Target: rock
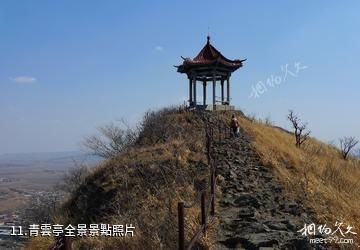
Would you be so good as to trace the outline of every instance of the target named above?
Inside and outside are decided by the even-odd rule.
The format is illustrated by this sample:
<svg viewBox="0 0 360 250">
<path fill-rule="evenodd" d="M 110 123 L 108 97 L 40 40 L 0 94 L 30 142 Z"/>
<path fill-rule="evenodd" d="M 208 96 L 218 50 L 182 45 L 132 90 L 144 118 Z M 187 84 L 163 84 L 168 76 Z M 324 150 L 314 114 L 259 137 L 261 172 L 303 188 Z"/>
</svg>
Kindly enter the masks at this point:
<svg viewBox="0 0 360 250">
<path fill-rule="evenodd" d="M 235 203 L 232 202 L 234 202 L 232 197 L 225 197 L 224 199 L 223 197 L 222 204 L 225 206 L 231 206 Z"/>
<path fill-rule="evenodd" d="M 285 243 L 283 249 L 290 250 L 304 250 L 313 249 L 309 242 L 309 240 L 305 238 L 301 238 L 297 239 L 292 239 Z"/>
<path fill-rule="evenodd" d="M 319 246 L 310 246 L 307 238 L 301 238 L 300 234 L 295 232 L 314 217 L 311 210 L 305 210 L 301 205 L 301 201 L 295 202 L 286 197 L 282 186 L 272 174 L 272 169 L 263 166 L 259 156 L 250 145 L 245 135 L 241 135 L 237 140 L 228 139 L 226 143 L 216 146 L 218 149 L 215 154 L 218 166 L 217 173 L 224 178 L 224 185 L 221 185 L 223 195 L 218 211 L 220 224 L 217 234 L 218 240 L 213 249 L 225 250 L 223 249 L 261 249 L 265 250 L 276 249 L 312 249 L 311 247 L 318 249 L 326 249 Z"/>
<path fill-rule="evenodd" d="M 241 218 L 243 218 L 254 217 L 255 213 L 255 210 L 251 208 L 247 207 L 243 208 L 240 208 L 238 216 Z"/>
<path fill-rule="evenodd" d="M 270 181 L 274 178 L 272 176 L 268 175 L 264 175 L 262 176 L 266 181 Z"/>
<path fill-rule="evenodd" d="M 258 222 L 242 222 L 241 225 L 242 228 L 239 230 L 242 230 L 241 233 L 256 233 L 269 232 L 270 230 L 266 225 Z M 248 223 L 248 225 L 244 226 L 244 223 Z"/>
<path fill-rule="evenodd" d="M 242 165 L 243 163 L 241 160 L 237 159 L 235 159 L 234 162 L 236 165 Z"/>
<path fill-rule="evenodd" d="M 235 185 L 237 186 L 235 187 L 238 192 L 243 192 L 244 190 L 244 188 L 239 185 Z"/>
<path fill-rule="evenodd" d="M 217 179 L 215 180 L 217 180 L 217 184 L 220 185 L 223 183 L 224 183 L 225 179 L 222 175 L 217 175 Z"/>
<path fill-rule="evenodd" d="M 285 220 L 281 221 L 281 222 L 286 225 L 289 230 L 293 231 L 297 231 L 297 229 L 298 229 L 294 223 L 289 220 Z"/>
<path fill-rule="evenodd" d="M 302 215 L 301 214 L 301 209 L 297 203 L 289 203 L 287 206 L 287 207 L 286 211 L 291 214 L 298 216 Z"/>
<path fill-rule="evenodd" d="M 269 222 L 265 224 L 271 229 L 274 230 L 280 230 L 285 231 L 289 228 L 286 227 L 288 226 L 280 222 Z"/>
<path fill-rule="evenodd" d="M 258 200 L 252 194 L 248 193 L 244 193 L 239 196 L 239 197 L 234 200 L 234 204 L 240 206 L 247 206 L 245 205 L 251 206 L 257 208 L 261 205 L 260 204 Z"/>
<path fill-rule="evenodd" d="M 238 178 L 237 177 L 236 173 L 232 170 L 230 170 L 229 174 L 230 178 L 234 179 Z"/>
<path fill-rule="evenodd" d="M 301 213 L 301 217 L 305 220 L 303 221 L 307 221 L 308 219 L 308 214 L 306 213 Z"/>
<path fill-rule="evenodd" d="M 291 203 L 289 203 L 288 206 L 290 208 L 297 208 L 298 206 L 298 204 L 293 202 Z"/>
<path fill-rule="evenodd" d="M 247 235 L 241 239 L 243 246 L 247 249 L 258 249 L 261 247 L 275 247 L 279 245 L 279 241 L 275 239 L 274 235 L 273 234 L 263 233 L 258 233 L 256 234 L 251 234 Z"/>
<path fill-rule="evenodd" d="M 275 215 L 277 211 L 276 208 L 272 208 L 270 211 L 271 215 L 274 216 Z"/>
<path fill-rule="evenodd" d="M 243 241 L 243 238 L 239 237 L 230 237 L 225 240 L 220 242 L 228 248 L 233 248 L 237 247 L 237 245 Z"/>
</svg>

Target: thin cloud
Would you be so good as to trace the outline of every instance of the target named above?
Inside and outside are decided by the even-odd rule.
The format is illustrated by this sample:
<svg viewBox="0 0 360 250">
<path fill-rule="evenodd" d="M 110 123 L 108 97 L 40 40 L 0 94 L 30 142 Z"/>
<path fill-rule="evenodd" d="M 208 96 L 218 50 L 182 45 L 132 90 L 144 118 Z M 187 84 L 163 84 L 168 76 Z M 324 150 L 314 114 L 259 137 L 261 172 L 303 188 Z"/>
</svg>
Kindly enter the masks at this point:
<svg viewBox="0 0 360 250">
<path fill-rule="evenodd" d="M 155 50 L 159 52 L 161 52 L 165 49 L 161 46 L 159 45 L 155 47 Z"/>
<path fill-rule="evenodd" d="M 18 76 L 14 77 L 9 77 L 10 80 L 16 83 L 23 84 L 29 84 L 37 82 L 37 78 L 36 78 L 32 76 Z"/>
</svg>

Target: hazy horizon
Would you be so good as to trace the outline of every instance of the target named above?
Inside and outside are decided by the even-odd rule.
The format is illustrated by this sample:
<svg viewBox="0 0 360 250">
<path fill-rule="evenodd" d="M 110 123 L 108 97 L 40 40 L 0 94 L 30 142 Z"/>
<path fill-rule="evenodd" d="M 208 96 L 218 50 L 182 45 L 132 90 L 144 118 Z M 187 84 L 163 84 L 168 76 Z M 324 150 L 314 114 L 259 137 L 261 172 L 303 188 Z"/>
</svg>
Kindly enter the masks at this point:
<svg viewBox="0 0 360 250">
<path fill-rule="evenodd" d="M 286 119 L 287 111 L 292 108 L 308 126 L 313 136 L 325 142 L 334 141 L 343 136 L 354 136 L 360 139 L 360 121 L 357 110 L 360 105 L 360 93 L 358 62 L 360 56 L 359 17 L 360 1 L 350 1 L 345 3 L 324 1 L 291 3 L 284 0 L 275 2 L 229 1 L 223 4 L 213 1 L 155 2 L 151 3 L 108 1 L 104 2 L 72 1 L 53 2 L 48 1 L 26 2 L 5 0 L 0 2 L 0 31 L 2 35 L 0 46 L 1 61 L 0 66 L 0 155 L 12 153 L 80 151 L 83 138 L 93 134 L 99 126 L 124 118 L 132 124 L 136 123 L 148 109 L 155 109 L 174 104 L 182 104 L 188 95 L 188 81 L 185 75 L 179 74 L 173 66 L 182 63 L 181 57 L 195 57 L 206 42 L 206 36 L 210 34 L 212 44 L 230 59 L 247 59 L 242 67 L 231 76 L 231 103 L 248 114 L 254 113 L 263 118 L 270 116 L 276 125 L 289 129 L 290 125 Z M 258 88 L 260 80 L 267 86 L 254 97 L 253 88 Z M 283 81 L 274 84 L 265 84 L 280 75 Z M 285 78 L 285 67 L 289 70 Z"/>
</svg>

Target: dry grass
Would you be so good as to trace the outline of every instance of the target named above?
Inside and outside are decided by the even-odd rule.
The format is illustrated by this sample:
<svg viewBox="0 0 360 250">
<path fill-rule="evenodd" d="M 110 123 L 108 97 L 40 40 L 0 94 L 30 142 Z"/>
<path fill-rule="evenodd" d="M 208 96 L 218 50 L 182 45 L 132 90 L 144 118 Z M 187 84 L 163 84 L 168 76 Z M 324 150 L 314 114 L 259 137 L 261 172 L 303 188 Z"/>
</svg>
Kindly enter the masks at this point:
<svg viewBox="0 0 360 250">
<path fill-rule="evenodd" d="M 30 242 L 26 247 L 27 250 L 35 250 L 44 249 L 48 249 L 49 247 L 50 246 L 54 244 L 54 239 L 51 237 L 34 237 L 36 238 L 32 238 Z"/>
<path fill-rule="evenodd" d="M 333 146 L 320 142 L 313 138 L 309 139 L 300 149 L 295 146 L 295 140 L 293 135 L 284 131 L 258 122 L 250 121 L 244 117 L 240 119 L 241 127 L 251 136 L 253 145 L 261 156 L 264 164 L 273 168 L 279 179 L 284 185 L 289 195 L 303 202 L 304 205 L 314 210 L 317 218 L 320 223 L 325 223 L 334 229 L 335 221 L 342 222 L 346 225 L 354 226 L 353 231 L 358 233 L 356 241 L 359 242 L 360 230 L 360 161 L 356 159 L 343 160 L 339 150 Z"/>
<path fill-rule="evenodd" d="M 74 240 L 74 249 L 176 249 L 177 239 L 177 202 L 183 201 L 187 204 L 191 204 L 196 201 L 195 206 L 185 209 L 186 239 L 189 240 L 199 225 L 200 203 L 199 191 L 204 188 L 209 179 L 209 169 L 206 164 L 204 123 L 201 118 L 192 112 L 170 112 L 162 115 L 154 114 L 147 120 L 143 126 L 138 142 L 116 158 L 104 162 L 94 169 L 83 185 L 74 192 L 63 208 L 63 213 L 58 216 L 60 223 L 75 225 L 79 223 L 86 223 L 131 224 L 135 225 L 135 236 L 123 238 L 90 237 Z M 207 240 L 202 240 L 199 245 L 200 249 L 208 249 Z M 33 243 L 37 244 L 36 240 L 29 245 L 30 249 Z M 43 249 L 49 246 L 44 244 Z"/>
<path fill-rule="evenodd" d="M 199 226 L 200 215 L 199 192 L 208 182 L 209 170 L 206 164 L 204 122 L 199 115 L 193 112 L 166 112 L 158 114 L 150 114 L 145 120 L 137 143 L 124 153 L 114 159 L 106 161 L 99 165 L 64 205 L 62 214 L 58 215 L 58 223 L 88 223 L 99 223 L 120 224 L 131 223 L 136 226 L 134 238 L 108 238 L 102 237 L 77 239 L 74 243 L 75 249 L 177 249 L 177 202 L 182 201 L 190 205 L 196 199 L 196 205 L 185 210 L 186 218 L 186 240 L 190 239 Z M 285 187 L 289 195 L 303 202 L 305 206 L 314 209 L 319 222 L 334 225 L 336 220 L 353 225 L 357 233 L 360 227 L 360 164 L 358 160 L 352 159 L 346 161 L 342 160 L 339 150 L 331 146 L 312 139 L 305 143 L 301 149 L 295 147 L 293 135 L 279 129 L 241 117 L 240 121 L 241 127 L 251 136 L 253 145 L 262 158 L 264 165 L 271 167 Z M 210 230 L 208 235 L 199 242 L 199 249 L 210 249 L 214 231 Z M 44 249 L 51 245 L 51 240 L 39 247 L 39 239 L 34 239 L 29 245 L 29 249 Z M 228 123 L 232 112 L 212 114 L 213 118 L 222 120 Z M 217 222 L 213 220 L 211 224 L 213 229 Z"/>
</svg>

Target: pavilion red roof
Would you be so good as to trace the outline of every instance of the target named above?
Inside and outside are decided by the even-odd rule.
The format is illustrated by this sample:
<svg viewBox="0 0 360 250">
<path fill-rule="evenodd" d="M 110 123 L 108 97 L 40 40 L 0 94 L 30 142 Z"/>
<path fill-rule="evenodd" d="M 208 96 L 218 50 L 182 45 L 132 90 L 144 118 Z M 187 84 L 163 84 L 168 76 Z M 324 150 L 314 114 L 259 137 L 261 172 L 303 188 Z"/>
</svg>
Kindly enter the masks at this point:
<svg viewBox="0 0 360 250">
<path fill-rule="evenodd" d="M 214 65 L 223 66 L 229 70 L 230 71 L 234 71 L 240 67 L 242 66 L 242 62 L 246 60 L 241 60 L 235 59 L 237 60 L 231 60 L 222 55 L 217 49 L 210 44 L 210 38 L 208 35 L 206 44 L 194 59 L 190 59 L 192 58 L 183 58 L 184 60 L 182 65 L 177 66 L 178 70 L 178 72 L 184 73 L 191 69 L 192 68 L 194 68 L 198 66 L 210 66 Z"/>
</svg>

